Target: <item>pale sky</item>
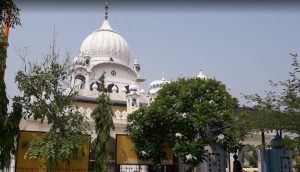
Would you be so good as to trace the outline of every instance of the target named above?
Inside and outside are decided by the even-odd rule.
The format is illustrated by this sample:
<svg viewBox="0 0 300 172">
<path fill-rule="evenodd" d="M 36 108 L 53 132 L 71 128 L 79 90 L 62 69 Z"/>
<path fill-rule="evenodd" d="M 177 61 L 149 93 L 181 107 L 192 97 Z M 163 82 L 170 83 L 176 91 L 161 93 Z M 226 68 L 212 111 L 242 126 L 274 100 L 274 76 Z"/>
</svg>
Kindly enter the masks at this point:
<svg viewBox="0 0 300 172">
<path fill-rule="evenodd" d="M 127 8 L 116 5 L 110 6 L 109 19 L 112 28 L 125 38 L 131 48 L 131 63 L 136 57 L 140 60 L 142 67 L 142 74 L 146 79 L 143 89 L 148 90 L 149 83 L 162 77 L 162 72 L 166 80 L 174 80 L 180 76 L 196 76 L 201 69 L 204 74 L 215 77 L 225 83 L 234 97 L 241 98 L 240 93 L 247 94 L 262 93 L 270 88 L 267 80 L 285 80 L 290 69 L 291 59 L 289 53 L 300 53 L 300 7 L 291 9 L 287 7 L 283 9 L 277 8 L 252 7 L 247 8 L 235 7 L 194 7 L 190 11 L 188 7 L 182 8 L 157 8 Z M 30 8 L 23 4 L 19 4 L 22 25 L 10 31 L 6 79 L 8 95 L 12 97 L 18 93 L 14 80 L 15 72 L 23 66 L 18 54 L 18 50 L 28 45 L 30 50 L 29 58 L 34 61 L 39 61 L 47 52 L 52 39 L 54 27 L 57 34 L 57 42 L 62 57 L 67 50 L 74 58 L 79 51 L 80 45 L 87 36 L 101 26 L 104 18 L 103 4 L 99 2 L 99 8 L 83 5 L 79 8 L 55 9 L 55 6 L 44 9 Z"/>
</svg>

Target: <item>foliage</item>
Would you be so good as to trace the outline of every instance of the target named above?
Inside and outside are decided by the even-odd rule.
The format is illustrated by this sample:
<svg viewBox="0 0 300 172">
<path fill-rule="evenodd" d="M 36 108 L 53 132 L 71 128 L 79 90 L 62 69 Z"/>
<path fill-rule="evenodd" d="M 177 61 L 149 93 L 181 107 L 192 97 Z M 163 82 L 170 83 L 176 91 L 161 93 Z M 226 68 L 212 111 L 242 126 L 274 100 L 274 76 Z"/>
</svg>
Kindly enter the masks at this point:
<svg viewBox="0 0 300 172">
<path fill-rule="evenodd" d="M 0 171 L 5 169 L 9 167 L 11 159 L 11 156 L 15 154 L 16 149 L 15 145 L 19 129 L 19 124 L 22 117 L 22 106 L 14 101 L 13 104 L 13 112 L 9 113 L 7 111 L 7 106 L 9 102 L 9 101 L 6 95 L 6 85 L 4 81 L 4 75 L 6 67 L 6 57 L 7 59 L 6 47 L 8 44 L 4 36 L 2 31 L 0 31 L 0 98 L 1 96 L 0 103 Z"/>
<path fill-rule="evenodd" d="M 18 135 L 19 128 L 19 124 L 21 119 L 22 112 L 22 108 L 20 104 L 13 102 L 13 112 L 9 113 L 7 111 L 7 105 L 10 103 L 6 95 L 6 87 L 4 79 L 5 75 L 7 54 L 7 49 L 8 43 L 4 36 L 3 30 L 5 23 L 10 27 L 14 27 L 16 25 L 20 25 L 19 12 L 20 11 L 17 7 L 12 0 L 0 0 L 0 60 L 0 98 L 1 96 L 0 103 L 0 171 L 5 169 L 9 167 L 11 159 L 11 156 L 15 154 L 15 147 L 16 139 Z"/>
<path fill-rule="evenodd" d="M 282 125 L 284 120 L 284 118 L 281 111 L 280 112 L 279 102 L 277 98 L 277 96 L 275 92 L 269 91 L 263 99 L 259 94 L 251 95 L 246 95 L 245 97 L 248 101 L 248 103 L 252 102 L 254 105 L 251 111 L 248 111 L 249 116 L 251 124 L 253 130 L 258 131 L 263 131 L 261 132 L 273 130 L 278 130 L 282 129 Z"/>
<path fill-rule="evenodd" d="M 95 162 L 94 171 L 99 172 L 106 172 L 107 163 L 109 159 L 108 145 L 110 137 L 110 130 L 115 128 L 114 127 L 112 116 L 113 118 L 113 112 L 111 107 L 112 103 L 109 97 L 107 87 L 106 89 L 104 81 L 105 79 L 105 73 L 103 73 L 99 79 L 99 83 L 97 84 L 101 92 L 98 98 L 97 99 L 97 106 L 92 113 L 91 116 L 95 121 L 95 130 L 97 134 L 97 136 L 94 141 L 93 146 L 93 151 L 95 159 Z"/>
<path fill-rule="evenodd" d="M 284 136 L 283 141 L 284 139 L 284 147 L 285 145 L 284 149 L 289 150 L 293 151 L 292 152 L 293 162 L 293 167 L 299 171 L 300 171 L 300 137 L 291 138 L 287 136 Z"/>
<path fill-rule="evenodd" d="M 237 99 L 231 97 L 227 91 L 225 85 L 214 79 L 209 79 L 191 78 L 189 79 L 181 78 L 176 81 L 165 85 L 160 91 L 154 102 L 147 107 L 141 108 L 128 116 L 128 120 L 127 131 L 134 143 L 134 148 L 137 152 L 140 159 L 147 160 L 151 160 L 156 164 L 161 164 L 166 158 L 166 148 L 171 147 L 176 157 L 180 158 L 186 163 L 195 166 L 201 162 L 205 161 L 207 157 L 207 153 L 206 146 L 216 143 L 223 146 L 224 148 L 229 149 L 228 145 L 233 144 L 230 139 L 234 138 L 238 135 L 235 131 L 230 129 L 235 121 L 234 116 L 234 109 L 237 108 Z M 233 143 L 237 144 L 238 140 Z"/>
<path fill-rule="evenodd" d="M 6 68 L 6 61 L 7 57 L 6 48 L 5 48 L 8 44 L 9 43 L 5 40 L 4 35 L 2 31 L 0 31 L 0 65 L 0 70 L 1 88 L 1 97 L 2 97 L 0 101 L 1 101 L 1 109 L 0 107 L 1 114 L 3 114 L 7 113 L 7 105 L 9 101 L 6 95 L 6 90 L 5 92 L 6 86 L 4 80 L 4 75 Z"/>
<path fill-rule="evenodd" d="M 25 155 L 25 158 L 30 159 L 35 159 L 39 160 L 41 164 L 45 165 L 50 168 L 51 171 L 53 166 L 54 167 L 58 166 L 61 161 L 68 162 L 69 164 L 70 160 L 70 159 L 81 160 L 82 156 L 88 156 L 84 154 L 84 153 L 82 145 L 86 145 L 88 138 L 86 137 L 79 137 L 76 135 L 72 133 L 67 133 L 63 135 L 52 132 L 48 133 L 43 136 L 39 137 L 28 143 L 27 148 L 28 146 L 28 150 Z M 35 149 L 38 148 L 40 149 Z"/>
<path fill-rule="evenodd" d="M 254 103 L 253 109 L 253 113 L 250 114 L 250 118 L 252 118 L 253 122 L 253 128 L 260 131 L 267 131 L 272 130 L 293 132 L 300 133 L 300 99 L 299 95 L 300 91 L 300 80 L 299 76 L 300 72 L 300 65 L 296 54 L 291 54 L 292 58 L 292 71 L 289 72 L 289 76 L 287 80 L 283 81 L 276 82 L 270 81 L 270 87 L 278 89 L 274 91 L 268 91 L 264 98 L 257 94 L 244 96 L 248 101 Z"/>
<path fill-rule="evenodd" d="M 273 83 L 272 82 L 273 86 L 280 88 L 282 91 L 279 97 L 279 99 L 281 107 L 280 107 L 283 113 L 284 113 L 285 121 L 283 121 L 283 125 L 285 130 L 292 132 L 297 132 L 295 133 L 300 134 L 300 125 L 299 120 L 300 122 L 300 88 L 300 66 L 299 61 L 297 57 L 297 54 L 290 54 L 292 57 L 292 71 L 289 72 L 289 77 L 288 79 L 284 81 L 280 81 L 277 83 Z"/>
<path fill-rule="evenodd" d="M 291 64 L 292 68 L 287 79 L 283 81 L 274 82 L 270 80 L 270 86 L 277 90 L 273 91 L 268 91 L 264 98 L 258 94 L 245 96 L 248 101 L 254 103 L 253 110 L 251 113 L 248 113 L 248 117 L 249 117 L 254 130 L 263 132 L 266 131 L 275 130 L 281 132 L 286 132 L 300 134 L 300 96 L 300 64 L 296 54 L 291 54 L 292 63 Z M 300 166 L 299 150 L 300 140 L 299 138 L 291 139 L 286 137 L 284 138 L 285 148 L 283 149 L 288 149 L 293 150 L 294 167 L 299 168 Z"/>
<path fill-rule="evenodd" d="M 276 83 L 271 82 L 273 86 L 282 89 L 281 93 L 278 98 L 281 106 L 280 107 L 282 114 L 280 119 L 281 121 L 282 129 L 289 132 L 295 133 L 299 135 L 300 133 L 300 96 L 300 65 L 299 60 L 297 56 L 297 54 L 290 54 L 292 58 L 292 71 L 289 72 L 289 78 L 284 81 L 280 81 Z M 297 137 L 292 140 L 292 144 L 294 148 L 290 149 L 293 150 L 294 157 L 293 158 L 294 164 L 293 162 L 294 167 L 298 169 L 299 172 L 300 168 L 300 154 L 299 156 L 300 148 L 300 138 L 298 137 Z M 286 137 L 285 139 L 285 144 L 288 144 Z M 288 148 L 287 145 L 286 148 Z"/>
<path fill-rule="evenodd" d="M 16 154 L 16 148 L 17 138 L 19 131 L 19 124 L 21 120 L 22 116 L 22 106 L 19 104 L 14 102 L 13 106 L 13 110 L 10 114 L 3 118 L 3 117 L 1 113 L 1 129 L 0 138 L 6 138 L 4 139 L 0 139 L 0 169 L 3 170 L 9 167 L 11 161 L 11 157 Z"/>
<path fill-rule="evenodd" d="M 13 1 L 14 0 L 0 0 L 0 28 L 2 28 L 4 26 L 6 19 L 7 14 L 9 14 L 10 18 L 9 23 L 9 27 L 13 27 L 21 24 L 20 21 L 19 16 L 20 10 L 15 4 Z"/>
<path fill-rule="evenodd" d="M 61 64 L 59 61 L 59 55 L 56 51 L 54 40 L 49 52 L 46 56 L 45 60 L 40 64 L 25 64 L 25 69 L 17 72 L 16 79 L 17 85 L 22 94 L 18 99 L 18 102 L 23 105 L 24 114 L 25 118 L 37 120 L 42 122 L 46 122 L 51 126 L 49 132 L 43 137 L 28 144 L 26 155 L 27 158 L 32 159 L 42 160 L 49 170 L 53 170 L 57 166 L 60 161 L 64 161 L 68 159 L 74 159 L 77 155 L 77 151 L 82 149 L 85 143 L 88 141 L 86 136 L 88 128 L 88 124 L 84 115 L 79 112 L 77 107 L 72 104 L 77 93 L 71 85 L 71 66 L 68 60 L 66 60 Z"/>
<path fill-rule="evenodd" d="M 237 153 L 238 150 L 243 146 L 242 142 L 246 137 L 248 135 L 253 131 L 252 128 L 252 124 L 248 114 L 249 109 L 242 107 L 238 107 L 240 108 L 234 109 L 234 116 L 232 116 L 231 120 L 227 122 L 228 123 L 226 124 L 231 126 L 224 129 L 224 133 L 227 133 L 226 136 L 221 143 L 219 143 L 223 148 L 229 152 L 233 153 Z"/>
<path fill-rule="evenodd" d="M 243 160 L 244 166 L 246 162 L 248 162 L 250 167 L 257 167 L 258 160 L 257 149 L 255 146 L 249 145 L 245 145 L 242 149 L 240 155 L 238 156 L 241 156 Z"/>
</svg>

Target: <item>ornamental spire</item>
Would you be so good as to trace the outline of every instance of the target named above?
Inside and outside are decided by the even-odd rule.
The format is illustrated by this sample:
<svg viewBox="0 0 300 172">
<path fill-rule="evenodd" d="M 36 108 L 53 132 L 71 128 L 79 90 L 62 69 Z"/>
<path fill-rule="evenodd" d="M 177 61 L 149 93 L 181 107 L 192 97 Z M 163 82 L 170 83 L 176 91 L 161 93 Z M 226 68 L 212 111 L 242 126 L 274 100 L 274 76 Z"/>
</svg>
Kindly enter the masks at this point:
<svg viewBox="0 0 300 172">
<path fill-rule="evenodd" d="M 109 19 L 108 18 L 108 8 L 109 10 L 108 4 L 108 0 L 105 0 L 105 20 Z"/>
</svg>

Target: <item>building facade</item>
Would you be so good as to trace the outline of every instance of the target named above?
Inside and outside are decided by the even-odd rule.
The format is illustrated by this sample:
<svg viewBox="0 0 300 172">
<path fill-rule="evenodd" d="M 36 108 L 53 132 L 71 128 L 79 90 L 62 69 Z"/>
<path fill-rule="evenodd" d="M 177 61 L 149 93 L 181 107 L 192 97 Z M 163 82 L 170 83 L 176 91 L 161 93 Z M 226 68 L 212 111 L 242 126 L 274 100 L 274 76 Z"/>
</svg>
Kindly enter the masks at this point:
<svg viewBox="0 0 300 172">
<path fill-rule="evenodd" d="M 141 74 L 142 67 L 138 59 L 136 59 L 131 63 L 130 47 L 122 36 L 111 28 L 107 15 L 101 27 L 93 32 L 84 39 L 82 43 L 78 54 L 73 61 L 74 71 L 72 75 L 72 84 L 78 90 L 78 95 L 76 98 L 76 103 L 79 107 L 79 109 L 87 118 L 90 124 L 92 130 L 91 132 L 92 138 L 96 138 L 96 133 L 94 131 L 95 125 L 93 119 L 91 118 L 91 114 L 97 105 L 96 99 L 100 93 L 98 80 L 103 73 L 105 73 L 105 83 L 108 90 L 110 98 L 113 104 L 112 108 L 114 114 L 113 119 L 115 126 L 115 130 L 111 131 L 111 135 L 112 139 L 110 151 L 111 155 L 110 168 L 114 169 L 115 155 L 115 140 L 117 134 L 125 134 L 125 129 L 127 121 L 127 115 L 135 111 L 140 107 L 149 105 L 155 98 L 158 92 L 168 81 L 163 78 L 150 83 L 149 88 L 146 89 L 142 88 L 142 83 L 146 80 Z M 45 123 L 41 123 L 32 119 L 22 120 L 20 127 L 21 130 L 38 131 L 49 131 L 49 126 Z M 127 169 L 131 168 L 133 172 L 137 168 L 142 171 L 147 171 L 147 166 L 134 167 L 134 166 L 125 165 L 120 167 L 122 172 L 122 168 Z M 254 145 L 259 144 L 260 140 L 259 136 L 254 136 L 245 142 Z M 201 71 L 196 77 L 203 78 L 207 78 Z"/>
</svg>

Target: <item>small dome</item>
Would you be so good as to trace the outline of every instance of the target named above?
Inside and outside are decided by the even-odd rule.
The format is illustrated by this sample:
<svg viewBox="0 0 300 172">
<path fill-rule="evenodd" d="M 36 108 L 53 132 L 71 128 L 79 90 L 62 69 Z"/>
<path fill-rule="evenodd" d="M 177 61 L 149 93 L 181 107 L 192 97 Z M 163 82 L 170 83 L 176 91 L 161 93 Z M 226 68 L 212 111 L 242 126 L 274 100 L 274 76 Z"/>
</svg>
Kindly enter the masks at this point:
<svg viewBox="0 0 300 172">
<path fill-rule="evenodd" d="M 134 60 L 134 65 L 138 65 L 139 64 L 139 60 L 137 59 Z"/>
<path fill-rule="evenodd" d="M 150 83 L 149 87 L 150 89 L 153 88 L 160 88 L 164 85 L 168 83 L 169 83 L 169 81 L 165 81 L 163 77 L 162 80 L 156 80 Z"/>
<path fill-rule="evenodd" d="M 112 88 L 112 92 L 116 93 L 118 90 L 118 88 L 114 85 Z"/>
<path fill-rule="evenodd" d="M 124 87 L 122 87 L 121 91 L 122 93 L 126 93 L 127 91 L 128 90 Z"/>
<path fill-rule="evenodd" d="M 131 91 L 137 91 L 138 88 L 137 85 L 133 85 L 135 84 L 131 85 L 130 84 L 129 89 Z"/>
<path fill-rule="evenodd" d="M 93 83 L 92 87 L 93 91 L 97 90 L 98 89 L 98 85 L 95 83 Z"/>
<path fill-rule="evenodd" d="M 202 70 L 200 70 L 199 75 L 198 73 L 197 78 L 203 79 L 207 79 L 207 76 L 202 73 Z"/>
<path fill-rule="evenodd" d="M 145 94 L 145 90 L 143 89 L 141 89 L 140 92 L 140 94 Z"/>
<path fill-rule="evenodd" d="M 73 63 L 74 65 L 78 65 L 85 66 L 86 62 L 86 61 L 83 57 L 79 56 L 74 58 Z"/>
<path fill-rule="evenodd" d="M 149 88 L 149 94 L 155 94 L 166 84 L 170 82 L 168 81 L 166 81 L 162 76 L 162 79 L 160 80 L 156 80 L 150 83 Z"/>
<path fill-rule="evenodd" d="M 157 93 L 158 92 L 152 89 L 150 91 L 149 89 L 149 94 L 152 95 Z"/>
<path fill-rule="evenodd" d="M 92 56 L 91 60 L 102 61 L 104 62 L 113 61 L 117 63 L 126 64 L 124 65 L 129 65 L 130 58 L 130 54 L 129 47 L 127 43 L 124 38 L 115 32 L 110 26 L 108 20 L 104 20 L 104 21 L 101 27 L 97 30 L 88 36 L 83 42 L 80 49 L 80 54 Z"/>
</svg>

